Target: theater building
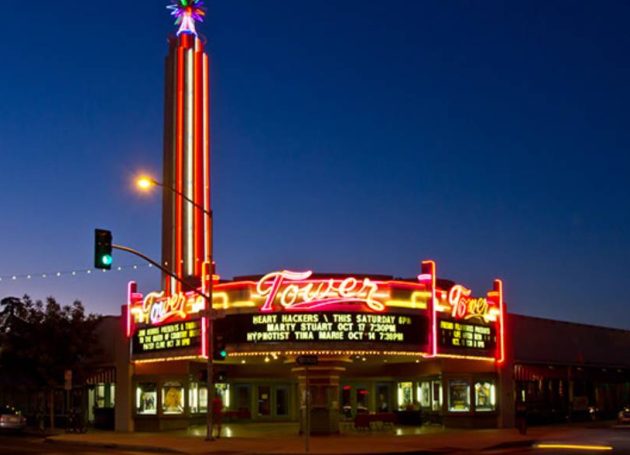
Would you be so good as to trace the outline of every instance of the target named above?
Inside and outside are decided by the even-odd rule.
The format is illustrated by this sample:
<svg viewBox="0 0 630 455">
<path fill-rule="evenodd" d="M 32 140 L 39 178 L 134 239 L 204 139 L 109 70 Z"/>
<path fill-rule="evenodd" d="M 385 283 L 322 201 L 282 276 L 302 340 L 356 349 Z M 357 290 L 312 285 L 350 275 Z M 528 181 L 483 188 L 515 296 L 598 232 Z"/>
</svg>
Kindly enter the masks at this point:
<svg viewBox="0 0 630 455">
<path fill-rule="evenodd" d="M 567 360 L 549 353 L 553 344 L 534 350 L 520 349 L 539 337 L 540 324 L 524 329 L 527 324 L 507 322 L 502 280 L 490 281 L 487 289 L 471 290 L 463 284 L 439 277 L 435 261 L 425 260 L 406 279 L 383 275 L 313 273 L 307 270 L 283 270 L 224 281 L 212 272 L 212 215 L 210 194 L 209 59 L 193 25 L 203 14 L 197 1 L 172 6 L 181 28 L 170 38 L 166 62 L 162 240 L 163 283 L 161 289 L 149 292 L 130 282 L 115 345 L 115 386 L 103 384 L 111 394 L 91 401 L 114 403 L 115 429 L 123 431 L 167 430 L 204 422 L 209 400 L 206 371 L 208 358 L 217 358 L 212 379 L 216 393 L 223 398 L 225 419 L 249 422 L 300 421 L 303 408 L 308 401 L 313 434 L 338 433 L 346 422 L 357 422 L 357 416 L 368 416 L 415 425 L 429 420 L 456 427 L 504 427 L 513 425 L 515 399 L 530 399 L 543 389 L 567 403 L 584 392 L 576 382 L 582 373 Z M 621 400 L 627 392 L 629 360 L 614 364 L 621 386 L 616 388 Z M 628 332 L 623 332 L 621 346 L 629 347 Z M 525 362 L 515 364 L 514 354 L 523 354 Z M 553 330 L 542 338 L 554 343 Z M 562 371 L 564 383 L 553 375 Z"/>
<path fill-rule="evenodd" d="M 123 315 L 129 355 L 117 367 L 128 366 L 126 387 L 117 384 L 116 392 L 127 395 L 128 413 L 136 430 L 176 429 L 203 422 L 208 400 L 205 372 L 207 355 L 214 356 L 216 349 L 227 351 L 225 360 L 215 361 L 216 393 L 222 396 L 228 419 L 248 421 L 298 421 L 304 400 L 307 380 L 311 398 L 311 418 L 313 433 L 338 433 L 340 423 L 361 414 L 390 413 L 399 421 L 417 424 L 431 419 L 449 426 L 496 427 L 510 410 L 511 398 L 502 396 L 505 364 L 505 313 L 501 280 L 495 280 L 489 291 L 475 298 L 469 288 L 437 277 L 434 261 L 423 261 L 417 277 L 399 280 L 389 276 L 347 275 L 284 271 L 226 281 L 216 279 L 212 286 L 213 314 L 213 338 L 206 336 L 205 294 L 210 292 L 209 282 L 198 292 L 179 293 L 167 297 L 163 292 L 141 295 L 133 282 L 129 288 L 129 300 Z M 299 358 L 305 355 L 316 356 L 316 365 L 299 365 Z"/>
<path fill-rule="evenodd" d="M 225 281 L 216 279 L 213 287 L 214 327 L 213 341 L 206 336 L 202 297 L 195 291 L 165 298 L 162 292 L 142 295 L 130 284 L 129 304 L 123 307 L 116 352 L 116 429 L 140 431 L 182 428 L 204 422 L 208 396 L 205 372 L 207 356 L 225 348 L 227 358 L 215 362 L 215 389 L 225 403 L 224 419 L 241 422 L 301 421 L 307 378 L 311 399 L 311 417 L 313 433 L 335 433 L 354 423 L 358 415 L 393 414 L 398 423 L 416 425 L 435 421 L 449 427 L 512 427 L 516 401 L 526 402 L 531 423 L 543 423 L 588 417 L 588 410 L 598 409 L 599 417 L 612 417 L 630 398 L 630 331 L 506 314 L 501 281 L 497 280 L 483 297 L 474 297 L 467 287 L 437 277 L 435 262 L 424 261 L 416 278 L 400 279 L 389 276 L 322 274 L 283 271 Z M 317 365 L 305 366 L 296 362 L 303 355 L 317 356 Z"/>
</svg>

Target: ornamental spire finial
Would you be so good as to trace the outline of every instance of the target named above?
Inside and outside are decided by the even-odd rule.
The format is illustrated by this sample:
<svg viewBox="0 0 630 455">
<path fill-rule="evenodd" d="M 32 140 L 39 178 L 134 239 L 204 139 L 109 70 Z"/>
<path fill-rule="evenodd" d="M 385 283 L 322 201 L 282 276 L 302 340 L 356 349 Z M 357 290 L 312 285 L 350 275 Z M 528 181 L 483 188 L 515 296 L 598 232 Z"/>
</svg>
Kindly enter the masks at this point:
<svg viewBox="0 0 630 455">
<path fill-rule="evenodd" d="M 205 14 L 205 10 L 203 7 L 203 0 L 171 0 L 172 4 L 167 6 L 167 9 L 172 10 L 170 14 L 176 18 L 175 23 L 179 28 L 177 35 L 184 33 L 190 33 L 196 35 L 195 22 L 197 21 L 202 22 Z"/>
</svg>

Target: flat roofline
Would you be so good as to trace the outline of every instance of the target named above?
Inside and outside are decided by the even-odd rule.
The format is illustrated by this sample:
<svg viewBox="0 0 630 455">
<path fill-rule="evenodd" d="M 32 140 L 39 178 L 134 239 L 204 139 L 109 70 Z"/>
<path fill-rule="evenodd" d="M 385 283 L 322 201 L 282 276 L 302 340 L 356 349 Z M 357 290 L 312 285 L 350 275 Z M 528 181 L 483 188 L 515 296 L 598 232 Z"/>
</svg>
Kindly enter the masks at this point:
<svg viewBox="0 0 630 455">
<path fill-rule="evenodd" d="M 399 279 L 391 275 L 364 273 L 331 273 L 313 272 L 310 278 L 320 279 L 325 278 L 333 278 L 342 279 L 351 277 L 362 278 L 368 278 L 374 280 L 380 280 L 385 281 Z M 234 276 L 231 280 L 225 280 L 225 282 L 248 281 L 258 281 L 267 274 L 255 274 L 251 275 Z M 401 279 L 399 280 L 408 281 L 405 279 Z"/>
<path fill-rule="evenodd" d="M 508 315 L 530 319 L 534 319 L 538 320 L 562 324 L 574 326 L 578 326 L 621 332 L 630 335 L 630 330 L 613 327 L 591 324 L 554 319 L 540 317 L 521 314 L 516 313 L 508 311 Z"/>
</svg>

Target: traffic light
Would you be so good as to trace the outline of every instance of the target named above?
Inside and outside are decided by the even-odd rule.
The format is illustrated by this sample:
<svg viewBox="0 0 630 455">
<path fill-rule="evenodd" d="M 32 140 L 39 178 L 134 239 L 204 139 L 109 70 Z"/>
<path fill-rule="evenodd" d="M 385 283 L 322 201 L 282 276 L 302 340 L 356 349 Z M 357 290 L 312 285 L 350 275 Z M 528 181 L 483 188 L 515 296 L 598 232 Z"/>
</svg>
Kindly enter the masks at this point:
<svg viewBox="0 0 630 455">
<path fill-rule="evenodd" d="M 95 268 L 110 270 L 113 261 L 112 254 L 112 235 L 110 230 L 95 229 L 95 249 L 94 264 Z"/>
<path fill-rule="evenodd" d="M 227 353 L 226 349 L 225 344 L 222 336 L 216 336 L 213 345 L 213 359 L 219 361 L 224 361 L 227 357 Z"/>
</svg>

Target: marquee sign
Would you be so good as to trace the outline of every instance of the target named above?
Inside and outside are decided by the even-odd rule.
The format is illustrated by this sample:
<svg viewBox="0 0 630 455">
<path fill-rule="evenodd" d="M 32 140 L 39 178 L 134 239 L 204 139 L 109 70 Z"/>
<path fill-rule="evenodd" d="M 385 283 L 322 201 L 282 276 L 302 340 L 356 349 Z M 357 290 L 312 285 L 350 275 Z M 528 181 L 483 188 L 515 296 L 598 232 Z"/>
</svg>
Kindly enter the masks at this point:
<svg viewBox="0 0 630 455">
<path fill-rule="evenodd" d="M 316 343 L 321 348 L 328 348 L 343 343 L 381 344 L 395 346 L 408 345 L 408 350 L 419 351 L 426 348 L 426 335 L 429 324 L 426 315 L 394 314 L 376 314 L 328 312 L 315 312 L 301 313 L 291 313 L 237 314 L 215 321 L 215 332 L 222 334 L 225 342 L 236 344 L 247 350 L 246 344 L 252 347 L 267 345 L 272 350 L 271 344 L 279 345 L 276 349 L 289 348 L 289 343 Z"/>
<path fill-rule="evenodd" d="M 185 293 L 181 292 L 170 296 L 165 296 L 164 291 L 158 292 L 150 292 L 142 299 L 142 303 L 133 305 L 131 309 L 131 313 L 136 323 L 144 323 L 159 324 L 171 320 L 184 320 L 190 315 L 195 314 L 202 310 L 205 306 L 205 300 L 203 296 L 193 292 Z"/>
<path fill-rule="evenodd" d="M 495 280 L 493 289 L 487 293 L 487 297 L 473 297 L 471 290 L 460 284 L 453 284 L 442 289 L 437 283 L 435 262 L 431 261 L 423 261 L 423 273 L 417 278 L 432 288 L 432 327 L 430 335 L 432 339 L 432 356 L 448 356 L 493 359 L 500 363 L 504 360 L 505 355 L 504 342 L 504 315 L 502 281 Z"/>
<path fill-rule="evenodd" d="M 438 326 L 438 345 L 442 351 L 452 349 L 462 352 L 473 350 L 482 355 L 485 352 L 493 353 L 496 348 L 496 329 L 492 326 L 477 324 L 470 324 L 454 321 L 440 319 Z"/>
<path fill-rule="evenodd" d="M 205 298 L 196 292 L 178 293 L 167 295 L 164 291 L 150 292 L 144 296 L 137 292 L 136 282 L 130 282 L 128 290 L 127 319 L 127 335 L 130 339 L 130 348 L 133 359 L 144 359 L 164 356 L 170 358 L 204 356 L 207 351 L 206 347 L 205 332 L 206 320 L 200 313 L 205 307 Z"/>
<path fill-rule="evenodd" d="M 377 299 L 378 284 L 368 278 L 358 279 L 354 277 L 349 277 L 342 279 L 309 279 L 313 271 L 300 272 L 284 271 L 268 273 L 258 281 L 256 288 L 258 295 L 266 300 L 260 310 L 266 312 L 283 309 L 289 311 L 297 311 L 331 309 L 340 309 L 355 305 L 362 309 L 381 312 L 385 309 L 385 305 Z"/>
<path fill-rule="evenodd" d="M 202 343 L 202 334 L 205 332 L 200 319 L 185 321 L 141 328 L 134 333 L 131 342 L 131 351 L 134 355 L 173 350 L 188 350 L 192 348 L 198 351 Z"/>
<path fill-rule="evenodd" d="M 470 297 L 472 291 L 458 284 L 452 287 L 448 293 L 448 303 L 451 307 L 450 312 L 451 317 L 458 319 L 471 319 L 475 318 L 486 321 L 495 319 L 492 309 L 486 298 L 474 298 Z"/>
<path fill-rule="evenodd" d="M 215 281 L 212 287 L 213 309 L 221 311 L 226 317 L 215 320 L 215 329 L 236 352 L 299 350 L 329 350 L 340 346 L 351 351 L 361 349 L 416 352 L 430 357 L 443 356 L 466 357 L 502 361 L 504 357 L 504 312 L 501 280 L 496 280 L 494 288 L 483 297 L 477 297 L 465 286 L 437 280 L 433 261 L 425 261 L 418 280 L 397 280 L 371 276 L 314 275 L 312 271 L 275 271 L 256 279 L 221 282 Z M 128 303 L 127 334 L 132 340 L 132 354 L 140 357 L 157 352 L 166 354 L 185 352 L 190 356 L 204 356 L 208 352 L 205 339 L 204 297 L 196 292 L 166 294 L 162 292 L 151 292 L 144 296 L 136 292 L 135 283 L 130 283 Z"/>
</svg>

